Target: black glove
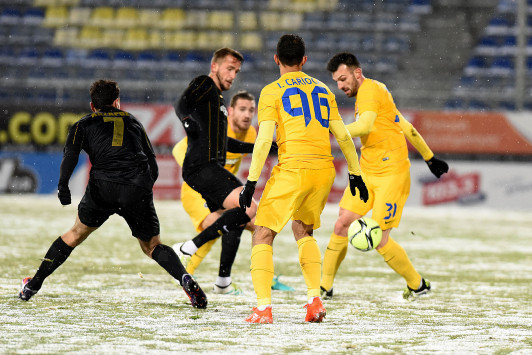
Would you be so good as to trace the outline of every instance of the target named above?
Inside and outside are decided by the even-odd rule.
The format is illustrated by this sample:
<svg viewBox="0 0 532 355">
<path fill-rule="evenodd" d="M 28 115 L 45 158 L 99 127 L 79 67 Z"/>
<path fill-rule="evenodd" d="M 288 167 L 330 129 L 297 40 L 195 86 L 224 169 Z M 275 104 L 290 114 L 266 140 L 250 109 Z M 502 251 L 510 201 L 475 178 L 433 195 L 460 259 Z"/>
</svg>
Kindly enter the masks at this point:
<svg viewBox="0 0 532 355">
<path fill-rule="evenodd" d="M 359 192 L 359 196 L 362 201 L 367 202 L 369 197 L 369 194 L 366 186 L 361 176 L 359 175 L 349 174 L 349 181 L 351 194 L 356 197 L 356 189 L 358 188 Z"/>
<path fill-rule="evenodd" d="M 278 151 L 278 147 L 276 142 L 272 142 L 271 147 L 268 154 L 270 155 L 274 155 L 273 154 L 277 155 Z"/>
<path fill-rule="evenodd" d="M 426 161 L 427 164 L 431 172 L 438 178 L 440 178 L 442 174 L 447 173 L 449 169 L 448 165 L 445 161 L 437 159 L 434 155 L 430 160 Z"/>
<path fill-rule="evenodd" d="M 71 204 L 71 194 L 68 186 L 59 185 L 58 188 L 58 197 L 62 205 L 67 205 Z"/>
<path fill-rule="evenodd" d="M 199 127 L 198 123 L 192 118 L 188 116 L 184 118 L 183 117 L 182 121 L 184 128 L 188 137 L 194 138 L 198 136 L 200 128 Z"/>
<path fill-rule="evenodd" d="M 239 198 L 239 204 L 242 210 L 246 211 L 246 208 L 251 206 L 251 202 L 254 194 L 257 181 L 250 181 L 248 180 L 240 193 Z"/>
</svg>

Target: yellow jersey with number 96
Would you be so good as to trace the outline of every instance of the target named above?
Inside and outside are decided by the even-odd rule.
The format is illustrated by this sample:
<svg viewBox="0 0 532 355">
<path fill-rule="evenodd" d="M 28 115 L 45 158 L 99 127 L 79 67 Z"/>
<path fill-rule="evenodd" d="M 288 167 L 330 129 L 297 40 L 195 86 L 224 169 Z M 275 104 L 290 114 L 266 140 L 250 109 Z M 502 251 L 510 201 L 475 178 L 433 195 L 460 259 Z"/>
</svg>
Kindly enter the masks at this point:
<svg viewBox="0 0 532 355">
<path fill-rule="evenodd" d="M 294 168 L 321 169 L 333 167 L 333 157 L 331 153 L 331 148 L 329 132 L 329 120 L 341 120 L 335 97 L 326 85 L 302 72 L 291 72 L 283 75 L 277 80 L 263 88 L 258 105 L 258 120 L 259 124 L 264 121 L 272 120 L 276 122 L 276 134 L 279 166 L 289 169 Z"/>
</svg>

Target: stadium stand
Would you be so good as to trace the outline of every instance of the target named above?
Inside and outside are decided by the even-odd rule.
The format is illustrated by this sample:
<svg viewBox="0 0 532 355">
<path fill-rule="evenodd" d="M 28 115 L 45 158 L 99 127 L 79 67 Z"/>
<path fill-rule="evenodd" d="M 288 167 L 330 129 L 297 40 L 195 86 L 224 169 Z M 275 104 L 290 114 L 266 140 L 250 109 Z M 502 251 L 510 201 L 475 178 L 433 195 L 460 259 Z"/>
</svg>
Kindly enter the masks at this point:
<svg viewBox="0 0 532 355">
<path fill-rule="evenodd" d="M 129 89 L 127 98 L 149 102 L 167 102 L 169 96 L 182 89 L 192 77 L 207 70 L 211 52 L 222 46 L 233 46 L 244 53 L 247 60 L 237 84 L 258 95 L 264 84 L 275 79 L 278 74 L 271 57 L 281 33 L 294 32 L 300 33 L 307 43 L 309 60 L 305 68 L 310 75 L 329 80 L 325 67 L 331 55 L 342 50 L 354 51 L 362 62 L 366 75 L 387 82 L 401 107 L 439 109 L 446 107 L 467 107 L 471 100 L 480 100 L 476 92 L 485 87 L 488 93 L 493 89 L 493 77 L 503 78 L 509 88 L 516 68 L 512 58 L 516 51 L 515 22 L 515 0 L 474 0 L 466 4 L 456 0 L 267 0 L 241 0 L 239 9 L 232 8 L 234 3 L 211 0 L 45 0 L 0 0 L 0 66 L 4 74 L 0 81 L 0 101 L 10 99 L 5 93 L 30 92 L 29 79 L 33 89 L 48 90 L 49 95 L 40 95 L 40 99 L 51 98 L 50 103 L 69 100 L 74 104 L 86 102 L 86 86 L 100 74 L 113 78 Z M 488 105 L 473 105 L 496 109 L 513 107 L 502 102 Z M 528 38 L 527 52 L 532 56 L 532 38 Z M 448 31 L 457 31 L 456 38 L 449 38 Z"/>
</svg>

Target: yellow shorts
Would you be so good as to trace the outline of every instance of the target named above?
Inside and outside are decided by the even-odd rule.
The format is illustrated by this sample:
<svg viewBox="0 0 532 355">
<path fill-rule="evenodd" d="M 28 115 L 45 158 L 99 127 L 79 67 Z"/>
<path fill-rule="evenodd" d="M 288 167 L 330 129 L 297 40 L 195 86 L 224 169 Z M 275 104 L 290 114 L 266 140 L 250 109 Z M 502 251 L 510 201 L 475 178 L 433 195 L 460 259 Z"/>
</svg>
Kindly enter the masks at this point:
<svg viewBox="0 0 532 355">
<path fill-rule="evenodd" d="M 335 177 L 335 169 L 285 169 L 275 166 L 262 194 L 258 207 L 255 224 L 269 228 L 277 233 L 281 231 L 290 219 L 299 220 L 308 225 L 314 225 L 314 230 L 320 227 L 320 215 L 325 205 Z"/>
<path fill-rule="evenodd" d="M 202 198 L 201 194 L 192 189 L 187 183 L 183 182 L 181 189 L 181 201 L 184 208 L 187 213 L 190 217 L 195 228 L 198 233 L 202 231 L 201 225 L 205 218 L 211 213 L 208 207 L 206 207 L 206 201 Z"/>
<path fill-rule="evenodd" d="M 365 203 L 359 198 L 358 191 L 356 196 L 352 196 L 348 186 L 345 190 L 339 205 L 340 207 L 363 216 L 372 210 L 372 219 L 378 222 L 383 230 L 398 227 L 401 217 L 403 209 L 409 195 L 410 189 L 410 171 L 408 169 L 403 173 L 393 175 L 380 177 L 364 175 L 364 180 L 369 192 L 369 200 Z"/>
</svg>

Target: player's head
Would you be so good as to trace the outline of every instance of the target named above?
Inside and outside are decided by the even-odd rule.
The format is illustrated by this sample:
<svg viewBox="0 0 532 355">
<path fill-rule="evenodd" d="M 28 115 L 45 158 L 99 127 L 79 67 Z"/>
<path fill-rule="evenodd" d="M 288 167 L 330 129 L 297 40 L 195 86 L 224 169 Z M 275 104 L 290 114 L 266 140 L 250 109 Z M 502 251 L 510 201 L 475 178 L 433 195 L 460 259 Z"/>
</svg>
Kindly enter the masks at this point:
<svg viewBox="0 0 532 355">
<path fill-rule="evenodd" d="M 231 98 L 230 106 L 228 111 L 229 115 L 229 120 L 233 129 L 236 133 L 243 131 L 247 131 L 251 125 L 252 121 L 255 111 L 255 97 L 250 93 L 244 90 L 240 90 Z"/>
<path fill-rule="evenodd" d="M 91 84 L 90 89 L 91 105 L 91 110 L 96 111 L 102 110 L 101 109 L 106 106 L 112 106 L 120 109 L 120 101 L 119 96 L 120 90 L 117 82 L 110 80 L 97 80 Z"/>
<path fill-rule="evenodd" d="M 286 34 L 281 36 L 277 44 L 277 49 L 276 53 L 274 57 L 277 64 L 279 65 L 278 61 L 283 65 L 288 67 L 301 66 L 305 63 L 306 59 L 305 52 L 305 44 L 303 40 L 300 36 L 293 34 Z"/>
<path fill-rule="evenodd" d="M 219 49 L 214 52 L 211 62 L 211 71 L 209 75 L 214 81 L 218 88 L 223 91 L 231 89 L 232 84 L 240 70 L 241 65 L 244 59 L 241 53 L 231 48 L 224 47 Z"/>
<path fill-rule="evenodd" d="M 353 97 L 357 95 L 359 87 L 364 79 L 360 65 L 360 63 L 356 56 L 347 52 L 341 52 L 332 57 L 329 61 L 327 66 L 327 70 L 332 73 L 332 78 L 337 82 L 338 88 L 344 92 L 349 97 Z"/>
</svg>

